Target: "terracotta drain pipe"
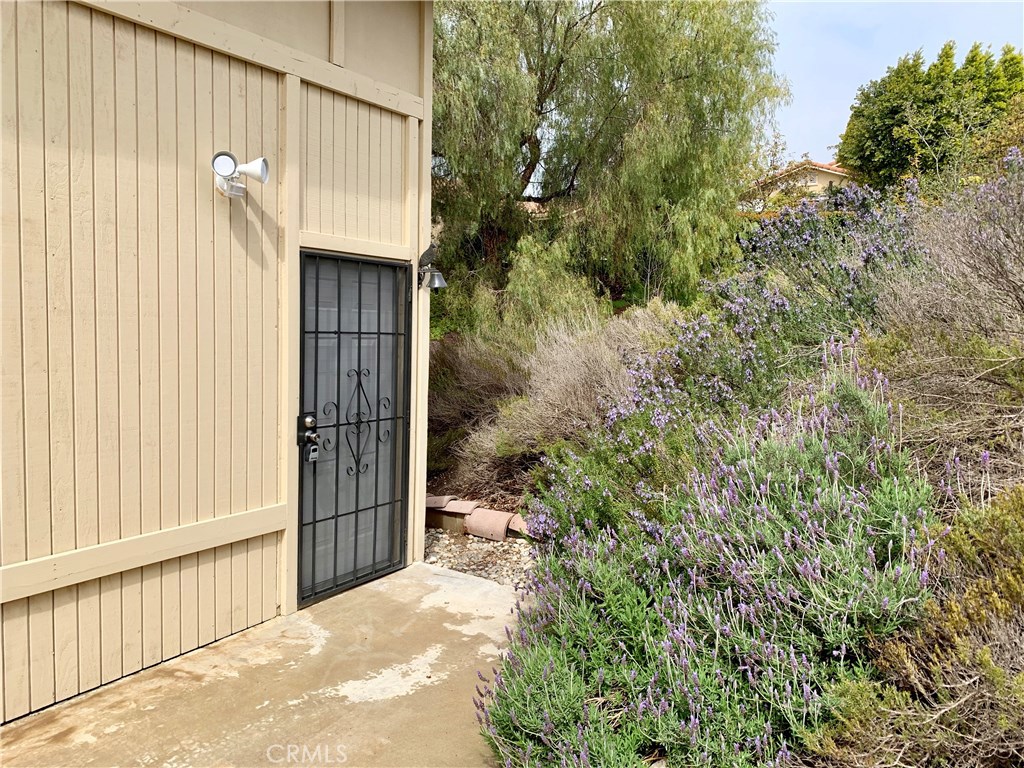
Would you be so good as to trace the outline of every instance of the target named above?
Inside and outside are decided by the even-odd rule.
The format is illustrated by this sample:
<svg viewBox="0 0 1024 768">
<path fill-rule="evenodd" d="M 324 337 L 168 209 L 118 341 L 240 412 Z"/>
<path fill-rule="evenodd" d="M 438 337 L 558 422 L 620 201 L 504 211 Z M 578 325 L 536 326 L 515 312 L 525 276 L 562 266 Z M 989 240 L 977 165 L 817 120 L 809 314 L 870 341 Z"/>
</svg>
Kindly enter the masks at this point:
<svg viewBox="0 0 1024 768">
<path fill-rule="evenodd" d="M 480 502 L 459 499 L 453 496 L 428 496 L 426 500 L 428 526 L 442 529 L 451 532 L 464 533 L 496 541 L 504 541 L 510 535 L 526 536 L 526 525 L 521 515 L 483 507 Z"/>
</svg>

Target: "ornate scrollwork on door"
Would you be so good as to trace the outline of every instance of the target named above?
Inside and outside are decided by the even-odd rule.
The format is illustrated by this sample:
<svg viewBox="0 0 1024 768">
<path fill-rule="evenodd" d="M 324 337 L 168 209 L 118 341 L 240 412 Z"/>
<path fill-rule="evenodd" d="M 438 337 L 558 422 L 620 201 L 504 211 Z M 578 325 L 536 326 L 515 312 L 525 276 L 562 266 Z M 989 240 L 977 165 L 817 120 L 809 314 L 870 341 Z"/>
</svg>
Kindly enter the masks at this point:
<svg viewBox="0 0 1024 768">
<path fill-rule="evenodd" d="M 363 461 L 363 456 L 369 441 L 370 427 L 367 423 L 350 424 L 346 429 L 346 440 L 355 463 L 345 470 L 350 477 L 358 474 L 363 474 L 368 468 L 368 463 Z"/>
<path fill-rule="evenodd" d="M 346 413 L 347 421 L 357 423 L 368 420 L 372 417 L 372 410 L 370 402 L 363 385 L 364 379 L 368 379 L 370 372 L 369 368 L 358 369 L 352 368 L 347 373 L 347 377 L 356 379 L 356 384 L 349 401 Z"/>
<path fill-rule="evenodd" d="M 387 442 L 391 435 L 391 431 L 390 427 L 385 427 L 383 421 L 383 414 L 391 409 L 391 399 L 386 396 L 379 398 L 378 405 L 378 435 L 377 437 L 378 443 L 383 444 Z"/>
<path fill-rule="evenodd" d="M 329 432 L 325 432 L 321 440 L 320 445 L 321 450 L 325 453 L 329 453 L 333 452 L 336 446 L 336 438 Z M 333 421 L 336 417 L 338 409 L 337 403 L 328 400 L 321 409 L 323 417 L 326 421 Z"/>
<path fill-rule="evenodd" d="M 346 430 L 346 441 L 350 450 L 353 462 L 346 470 L 348 475 L 352 476 L 366 472 L 369 465 L 363 459 L 370 440 L 371 428 L 368 422 L 373 418 L 372 407 L 364 387 L 364 380 L 369 379 L 370 369 L 366 368 L 359 369 L 353 368 L 346 373 L 349 378 L 355 378 L 355 384 L 346 411 L 347 418 L 350 423 Z"/>
</svg>

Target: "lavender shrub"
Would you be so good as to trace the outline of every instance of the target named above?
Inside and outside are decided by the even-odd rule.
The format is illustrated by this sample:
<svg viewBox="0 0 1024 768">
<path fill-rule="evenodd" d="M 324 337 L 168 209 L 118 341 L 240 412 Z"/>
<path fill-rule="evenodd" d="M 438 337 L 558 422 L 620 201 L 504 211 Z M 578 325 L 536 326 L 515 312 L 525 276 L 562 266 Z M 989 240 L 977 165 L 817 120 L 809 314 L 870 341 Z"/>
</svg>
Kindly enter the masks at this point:
<svg viewBox="0 0 1024 768">
<path fill-rule="evenodd" d="M 816 364 L 814 348 L 834 334 L 856 333 L 856 325 L 871 321 L 880 277 L 918 257 L 911 222 L 918 209 L 915 185 L 909 181 L 901 200 L 884 200 L 872 189 L 850 185 L 823 201 L 804 203 L 764 222 L 743 244 L 748 259 L 736 274 L 703 285 L 705 311 L 672 327 L 672 344 L 632 361 L 629 367 L 631 382 L 626 399 L 609 405 L 603 430 L 587 436 L 587 451 L 568 448 L 551 450 L 543 465 L 547 476 L 539 492 L 551 514 L 535 516 L 537 527 L 575 524 L 564 500 L 578 500 L 596 525 L 623 525 L 633 510 L 657 520 L 667 492 L 677 485 L 680 471 L 702 461 L 702 445 L 691 425 L 711 416 L 738 415 L 776 403 L 789 381 L 809 375 Z"/>
<path fill-rule="evenodd" d="M 505 766 L 635 766 L 648 757 L 666 756 L 670 765 L 753 766 L 784 764 L 791 749 L 829 716 L 828 689 L 836 680 L 864 674 L 866 638 L 887 636 L 911 619 L 928 593 L 929 572 L 942 559 L 928 484 L 910 477 L 905 457 L 892 446 L 892 410 L 883 378 L 862 372 L 835 342 L 828 347 L 819 381 L 792 395 L 787 407 L 738 420 L 710 419 L 696 429 L 708 459 L 692 469 L 677 492 L 662 495 L 660 520 L 634 511 L 628 525 L 599 527 L 590 516 L 590 498 L 603 493 L 581 470 L 562 488 L 573 524 L 559 524 L 560 514 L 536 499 L 532 517 L 534 532 L 543 538 L 537 567 L 501 670 L 481 679 L 476 707 L 485 734 Z"/>
<path fill-rule="evenodd" d="M 769 765 L 785 763 L 790 750 L 829 716 L 828 690 L 836 680 L 867 674 L 866 638 L 887 636 L 912 618 L 928 592 L 929 568 L 943 556 L 936 544 L 931 487 L 915 478 L 892 443 L 892 414 L 885 379 L 858 370 L 855 357 L 831 341 L 819 366 L 812 349 L 834 334 L 871 320 L 876 277 L 915 257 L 909 224 L 916 202 L 911 188 L 902 202 L 884 202 L 868 189 L 850 186 L 821 204 L 804 204 L 768 221 L 743 244 L 748 258 L 737 274 L 704 286 L 704 312 L 674 326 L 672 343 L 631 363 L 629 395 L 610 407 L 602 430 L 588 437 L 586 448 L 564 447 L 545 458 L 546 479 L 529 505 L 530 532 L 539 542 L 538 561 L 501 669 L 482 679 L 477 702 L 482 729 L 503 763 L 510 766 L 625 766 L 663 755 L 672 765 Z M 815 385 L 795 392 L 791 383 L 813 377 Z"/>
<path fill-rule="evenodd" d="M 876 302 L 880 277 L 918 260 L 920 253 L 912 223 L 920 211 L 917 182 L 908 179 L 899 198 L 885 198 L 872 188 L 850 184 L 819 200 L 806 200 L 766 221 L 742 244 L 746 259 L 740 276 L 758 285 L 773 280 L 781 281 L 791 295 L 797 316 L 787 329 L 812 342 L 851 330 L 852 323 L 870 319 Z"/>
</svg>

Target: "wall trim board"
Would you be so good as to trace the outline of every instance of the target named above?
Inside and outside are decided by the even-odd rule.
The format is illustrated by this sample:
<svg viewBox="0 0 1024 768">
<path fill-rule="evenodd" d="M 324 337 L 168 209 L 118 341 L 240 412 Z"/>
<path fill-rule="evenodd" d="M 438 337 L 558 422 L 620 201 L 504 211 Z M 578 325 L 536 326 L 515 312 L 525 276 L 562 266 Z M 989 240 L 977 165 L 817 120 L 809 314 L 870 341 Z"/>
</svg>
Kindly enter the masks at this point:
<svg viewBox="0 0 1024 768">
<path fill-rule="evenodd" d="M 182 556 L 245 540 L 256 536 L 282 531 L 285 527 L 286 504 L 270 506 L 104 543 L 0 567 L 0 603 L 5 603 Z"/>
<path fill-rule="evenodd" d="M 418 324 L 418 353 L 416 360 L 414 391 L 418 392 L 412 414 L 413 454 L 415 458 L 411 461 L 410 520 L 411 533 L 408 542 L 411 560 L 423 560 L 425 544 L 425 505 L 427 474 L 426 462 L 427 448 L 427 398 L 430 344 L 430 291 L 421 287 L 416 293 L 415 311 Z M 421 252 L 429 246 L 431 235 L 431 149 L 432 123 L 429 117 L 432 113 L 432 65 L 433 7 L 431 2 L 421 4 L 421 22 L 422 46 L 421 73 L 424 92 L 424 111 L 429 118 L 419 122 L 418 136 L 414 136 L 419 168 L 415 174 L 410 167 L 410 184 L 414 178 L 418 186 L 417 202 L 419 209 L 417 214 L 418 232 L 414 229 L 409 238 L 416 251 Z M 414 128 L 413 121 L 406 121 Z"/>
<path fill-rule="evenodd" d="M 290 425 L 296 424 L 300 411 L 299 371 L 300 367 L 301 287 L 300 248 L 301 194 L 301 81 L 295 75 L 284 75 L 281 82 L 280 155 L 282 159 L 282 193 L 279 199 L 280 274 L 279 287 L 279 319 L 282 369 L 280 411 L 280 488 L 286 507 L 279 571 L 280 610 L 283 616 L 297 611 L 298 592 L 299 482 L 298 448 Z"/>
<path fill-rule="evenodd" d="M 345 52 L 344 48 L 345 26 L 345 0 L 331 0 L 330 7 L 330 61 L 337 66 L 345 66 Z"/>
<path fill-rule="evenodd" d="M 409 263 L 414 257 L 413 249 L 406 245 L 389 244 L 336 235 L 327 234 L 305 231 L 301 231 L 299 237 L 299 247 L 350 254 L 356 256 L 367 256 L 394 260 Z"/>
<path fill-rule="evenodd" d="M 80 4 L 171 35 L 281 73 L 297 75 L 303 80 L 367 103 L 398 113 L 422 119 L 425 113 L 423 98 L 323 60 L 188 8 L 171 3 L 124 2 L 120 0 L 74 0 Z"/>
<path fill-rule="evenodd" d="M 413 292 L 412 314 L 414 321 L 412 360 L 412 391 L 417 394 L 412 398 L 411 417 L 411 458 L 408 471 L 409 495 L 408 522 L 406 546 L 406 562 L 410 563 L 423 559 L 422 535 L 419 531 L 421 524 L 417 511 L 419 492 L 417 485 L 419 477 L 418 436 L 417 428 L 425 405 L 426 393 L 419 394 L 419 371 L 424 362 L 426 352 L 421 325 L 423 316 L 422 305 L 424 301 L 429 302 L 429 290 L 419 288 Z M 409 116 L 406 120 L 404 135 L 405 148 L 404 209 L 406 213 L 403 221 L 405 237 L 409 243 L 420 245 L 421 233 L 418 218 L 420 207 L 420 165 L 418 161 L 421 122 Z M 425 518 L 422 523 L 425 529 Z"/>
</svg>

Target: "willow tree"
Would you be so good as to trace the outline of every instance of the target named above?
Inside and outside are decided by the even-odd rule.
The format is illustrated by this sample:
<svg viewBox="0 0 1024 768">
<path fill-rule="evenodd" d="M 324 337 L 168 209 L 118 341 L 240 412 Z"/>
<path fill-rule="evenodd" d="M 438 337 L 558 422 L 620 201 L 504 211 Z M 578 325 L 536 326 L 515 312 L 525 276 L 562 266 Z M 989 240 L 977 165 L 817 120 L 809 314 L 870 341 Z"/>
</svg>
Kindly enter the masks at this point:
<svg viewBox="0 0 1024 768">
<path fill-rule="evenodd" d="M 546 226 L 571 239 L 576 256 L 589 270 L 623 284 L 654 273 L 679 290 L 692 283 L 700 264 L 728 240 L 735 203 L 756 135 L 780 90 L 770 67 L 773 44 L 762 3 L 729 1 L 607 2 L 600 0 L 562 0 L 473 3 L 442 0 L 435 5 L 434 183 L 435 214 L 442 222 L 447 246 L 467 260 L 498 258 L 528 229 Z"/>
</svg>

